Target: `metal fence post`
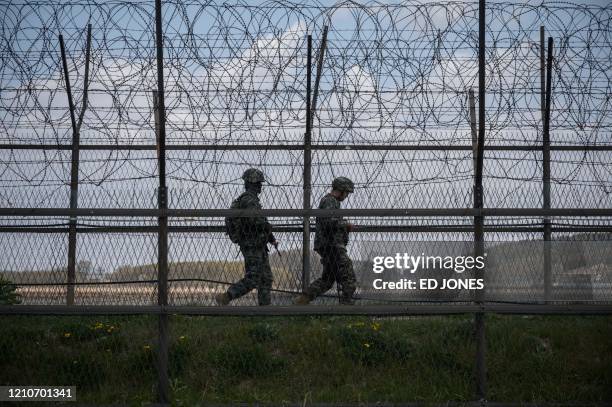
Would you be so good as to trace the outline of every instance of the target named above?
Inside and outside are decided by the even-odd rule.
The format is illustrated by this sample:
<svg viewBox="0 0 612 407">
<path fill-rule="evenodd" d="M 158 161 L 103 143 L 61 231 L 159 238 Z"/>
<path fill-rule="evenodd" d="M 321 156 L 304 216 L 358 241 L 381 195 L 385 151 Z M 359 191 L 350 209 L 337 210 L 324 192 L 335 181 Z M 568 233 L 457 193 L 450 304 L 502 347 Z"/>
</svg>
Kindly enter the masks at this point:
<svg viewBox="0 0 612 407">
<path fill-rule="evenodd" d="M 479 46 L 478 50 L 479 64 L 479 121 L 477 151 L 477 160 L 474 189 L 474 209 L 483 209 L 483 186 L 482 182 L 483 174 L 483 163 L 485 131 L 485 68 L 485 30 L 486 26 L 485 21 L 486 13 L 485 4 L 485 0 L 479 0 Z M 485 400 L 487 391 L 486 362 L 485 316 L 484 312 L 477 312 L 475 315 L 476 363 L 476 395 L 479 400 Z M 474 225 L 475 256 L 484 256 L 484 216 L 474 216 Z M 476 295 L 476 305 L 483 305 L 484 296 L 482 292 L 478 291 Z M 483 271 L 477 269 L 475 273 L 475 278 L 483 278 Z"/>
<path fill-rule="evenodd" d="M 168 304 L 168 219 L 167 214 L 163 213 L 167 208 L 167 192 L 165 172 L 165 113 L 163 71 L 163 45 L 161 0 L 156 0 L 156 28 L 157 74 L 158 85 L 157 96 L 154 100 L 155 116 L 156 120 L 159 175 L 158 206 L 162 213 L 158 218 L 158 305 L 163 308 L 159 315 L 158 322 L 158 401 L 163 404 L 169 404 L 168 350 L 168 316 L 164 309 Z"/>
<path fill-rule="evenodd" d="M 318 92 L 322 73 L 322 69 L 325 55 L 327 38 L 328 28 L 327 24 L 323 28 L 322 38 L 318 54 L 317 55 L 317 70 L 315 80 L 314 90 L 310 110 L 310 121 L 311 119 L 310 131 L 312 132 L 313 125 L 315 113 L 316 113 L 318 97 Z"/>
<path fill-rule="evenodd" d="M 552 71 L 553 38 L 549 36 L 548 43 L 547 67 L 545 107 L 544 111 L 543 124 L 543 209 L 550 209 L 551 205 L 550 186 L 550 119 L 551 97 Z M 544 298 L 546 302 L 551 300 L 552 283 L 551 256 L 551 248 L 550 244 L 551 238 L 551 224 L 549 216 L 544 216 Z"/>
<path fill-rule="evenodd" d="M 476 120 L 475 103 L 474 91 L 471 87 L 468 91 L 468 98 L 469 116 L 470 126 L 472 138 L 473 162 L 473 166 L 474 174 L 476 174 L 477 161 L 478 147 L 478 137 Z"/>
<path fill-rule="evenodd" d="M 304 148 L 304 198 L 303 209 L 311 209 L 311 178 L 312 156 L 311 139 L 314 116 L 316 110 L 318 95 L 318 89 L 321 77 L 326 45 L 328 26 L 326 25 L 323 30 L 322 38 L 318 54 L 314 92 L 312 92 L 311 85 L 312 43 L 312 37 L 308 34 L 307 44 L 308 48 L 307 59 L 307 112 L 306 117 L 307 121 Z M 310 278 L 311 259 L 310 254 L 310 218 L 304 218 L 303 253 L 303 262 L 302 291 L 305 291 L 309 284 Z"/>
<path fill-rule="evenodd" d="M 85 66 L 84 87 L 83 93 L 82 108 L 79 117 L 78 124 L 75 117 L 75 108 L 73 100 L 68 69 L 64 40 L 62 35 L 59 36 L 62 64 L 68 100 L 73 134 L 72 141 L 70 195 L 70 209 L 78 209 L 78 179 L 79 157 L 80 130 L 87 105 L 87 96 L 89 69 L 89 65 L 91 42 L 91 24 L 88 25 Z M 70 216 L 69 221 L 69 234 L 67 276 L 67 286 L 66 301 L 67 305 L 74 305 L 74 289 L 76 281 L 76 262 L 77 220 L 76 216 Z"/>
<path fill-rule="evenodd" d="M 312 53 L 312 37 L 309 33 L 307 37 L 307 55 L 306 78 L 307 82 L 306 97 L 306 130 L 304 140 L 304 166 L 303 177 L 304 181 L 303 188 L 303 209 L 311 209 L 311 164 L 312 160 L 311 139 L 311 75 Z M 309 284 L 310 280 L 310 217 L 303 217 L 303 230 L 302 263 L 303 268 L 302 273 L 302 291 L 305 292 Z"/>
<path fill-rule="evenodd" d="M 540 25 L 540 79 L 541 101 L 540 105 L 541 111 L 542 121 L 544 121 L 545 109 L 545 96 L 546 92 L 545 77 L 546 68 L 545 67 L 545 27 Z"/>
</svg>

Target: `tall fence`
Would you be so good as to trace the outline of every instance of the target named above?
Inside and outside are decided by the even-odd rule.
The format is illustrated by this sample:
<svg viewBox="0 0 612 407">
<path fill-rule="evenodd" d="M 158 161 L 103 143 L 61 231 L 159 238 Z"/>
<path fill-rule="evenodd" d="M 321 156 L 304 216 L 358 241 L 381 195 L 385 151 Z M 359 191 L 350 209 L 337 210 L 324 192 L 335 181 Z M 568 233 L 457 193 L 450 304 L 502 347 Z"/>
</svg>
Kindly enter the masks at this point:
<svg viewBox="0 0 612 407">
<path fill-rule="evenodd" d="M 611 238 L 612 234 L 610 82 L 611 7 L 549 3 L 536 6 L 510 3 L 338 3 L 332 6 L 272 1 L 257 4 L 171 1 L 163 3 L 113 2 L 4 3 L 0 69 L 2 129 L 0 133 L 0 246 L 4 254 L 0 267 L 3 276 L 17 287 L 23 304 L 2 307 L 2 313 L 84 314 L 158 313 L 160 401 L 168 401 L 168 314 L 243 315 L 347 314 L 388 315 L 476 313 L 478 398 L 486 397 L 484 313 L 609 313 L 612 300 Z M 466 290 L 453 295 L 437 290 L 381 297 L 371 286 L 372 258 L 383 253 L 427 251 L 486 254 L 495 258 L 481 275 L 487 288 L 476 295 Z M 317 301 L 324 306 L 292 307 L 291 300 L 322 272 L 318 256 L 312 250 L 315 218 L 342 215 L 355 225 L 348 248 L 360 283 L 355 308 L 335 307 L 335 293 Z M 223 217 L 268 215 L 281 250 L 269 254 L 274 283 L 271 307 L 255 307 L 257 295 L 251 293 L 228 306 L 214 306 L 214 297 L 244 273 L 238 251 L 224 233 Z M 263 211 L 229 211 L 230 202 L 242 191 L 241 173 L 250 166 L 262 169 L 267 179 L 262 192 Z M 355 191 L 338 212 L 314 209 L 336 175 L 353 179 Z"/>
</svg>

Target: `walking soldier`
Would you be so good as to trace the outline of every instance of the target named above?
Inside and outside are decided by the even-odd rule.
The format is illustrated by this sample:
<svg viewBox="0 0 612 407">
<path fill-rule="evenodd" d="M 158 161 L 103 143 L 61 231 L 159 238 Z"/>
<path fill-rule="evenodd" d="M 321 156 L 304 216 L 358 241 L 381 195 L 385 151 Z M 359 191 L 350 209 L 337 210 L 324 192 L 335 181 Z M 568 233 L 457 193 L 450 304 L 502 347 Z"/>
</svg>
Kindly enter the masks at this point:
<svg viewBox="0 0 612 407">
<path fill-rule="evenodd" d="M 220 305 L 227 305 L 231 300 L 241 297 L 257 287 L 258 305 L 269 305 L 271 301 L 270 295 L 273 279 L 268 257 L 268 242 L 276 247 L 278 243 L 272 233 L 270 224 L 265 217 L 225 217 L 226 231 L 232 242 L 238 244 L 244 257 L 245 269 L 245 276 L 239 281 L 231 285 L 226 292 L 216 295 L 216 302 Z M 246 190 L 232 202 L 231 209 L 263 209 L 258 196 L 261 192 L 262 184 L 265 180 L 262 171 L 254 168 L 248 168 L 242 176 Z"/>
<path fill-rule="evenodd" d="M 356 280 L 351 259 L 349 258 L 346 247 L 348 243 L 349 233 L 352 229 L 352 225 L 344 220 L 341 216 L 336 217 L 316 217 L 316 231 L 314 249 L 320 255 L 323 268 L 322 276 L 311 284 L 302 295 L 298 296 L 293 303 L 297 305 L 305 305 L 331 288 L 336 281 L 340 295 L 339 300 L 341 304 L 352 305 L 354 302 L 352 297 L 356 289 Z M 340 209 L 340 204 L 348 195 L 354 191 L 353 181 L 345 177 L 338 177 L 332 181 L 332 191 L 322 198 L 319 205 L 319 209 Z"/>
</svg>

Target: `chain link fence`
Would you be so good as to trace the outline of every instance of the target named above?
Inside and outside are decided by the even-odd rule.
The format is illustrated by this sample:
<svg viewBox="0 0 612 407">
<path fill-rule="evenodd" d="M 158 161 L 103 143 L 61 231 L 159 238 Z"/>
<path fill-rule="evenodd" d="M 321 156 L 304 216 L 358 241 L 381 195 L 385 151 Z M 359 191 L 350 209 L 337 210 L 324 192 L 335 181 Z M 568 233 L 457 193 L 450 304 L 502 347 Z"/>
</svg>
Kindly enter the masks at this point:
<svg viewBox="0 0 612 407">
<path fill-rule="evenodd" d="M 556 374 L 538 388 L 502 390 L 514 373 L 498 364 L 528 353 L 518 368 L 543 376 L 546 369 L 578 376 L 564 400 L 604 401 L 610 376 L 600 319 L 566 317 L 587 331 L 593 347 L 580 347 L 593 369 L 585 371 L 573 357 L 558 358 L 568 342 L 534 331 L 530 323 L 550 324 L 551 333 L 562 328 L 552 320 L 500 317 L 495 314 L 609 314 L 612 304 L 612 138 L 610 134 L 610 5 L 490 3 L 486 4 L 445 2 L 290 3 L 279 1 L 225 3 L 172 1 L 157 5 L 139 2 L 0 2 L 5 12 L 0 50 L 0 253 L 3 326 L 10 327 L 0 343 L 7 358 L 1 384 L 76 384 L 88 402 L 171 403 L 175 404 L 257 402 L 286 403 L 486 399 L 485 353 L 490 355 L 491 399 L 555 399 Z M 306 307 L 292 304 L 328 267 L 315 250 L 316 220 L 343 217 L 353 226 L 346 247 L 356 279 L 353 307 L 336 306 L 346 284 L 337 284 Z M 266 217 L 280 246 L 261 244 L 249 256 L 226 236 L 225 217 L 242 218 L 250 241 L 263 232 L 256 224 Z M 251 166 L 262 170 L 267 180 L 259 197 L 264 210 L 227 209 L 245 189 L 241 174 Z M 269 267 L 270 280 L 223 307 L 217 297 L 242 278 L 253 263 Z M 374 272 L 378 259 L 404 254 L 434 258 L 430 270 Z M 337 211 L 315 210 L 337 176 L 352 178 L 356 189 Z M 484 271 L 443 266 L 443 258 L 487 255 Z M 382 281 L 411 285 L 423 277 L 437 287 L 405 290 L 378 289 Z M 484 290 L 441 288 L 456 279 L 482 279 Z M 256 307 L 263 285 L 269 288 L 271 307 Z M 329 379 L 350 373 L 351 380 Z M 475 324 L 463 314 L 476 314 Z"/>
</svg>

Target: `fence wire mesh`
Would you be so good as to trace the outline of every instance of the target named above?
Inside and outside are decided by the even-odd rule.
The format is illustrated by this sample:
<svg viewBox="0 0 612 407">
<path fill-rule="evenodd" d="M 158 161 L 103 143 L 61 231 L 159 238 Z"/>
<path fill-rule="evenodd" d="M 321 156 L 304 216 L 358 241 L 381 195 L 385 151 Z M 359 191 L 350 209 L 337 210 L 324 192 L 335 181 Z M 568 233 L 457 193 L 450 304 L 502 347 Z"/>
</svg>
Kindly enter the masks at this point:
<svg viewBox="0 0 612 407">
<path fill-rule="evenodd" d="M 472 206 L 475 165 L 467 93 L 476 84 L 478 6 L 464 3 L 337 4 L 331 5 L 267 2 L 254 6 L 238 2 L 229 9 L 217 3 L 171 2 L 165 4 L 164 29 L 168 200 L 169 209 L 224 208 L 242 191 L 241 172 L 253 166 L 263 169 L 267 182 L 261 198 L 264 208 L 302 208 L 306 151 L 302 131 L 306 120 L 307 54 L 307 33 L 315 37 L 315 58 L 322 65 L 314 125 L 309 208 L 328 191 L 331 179 L 340 174 L 354 179 L 356 192 L 342 205 L 347 208 L 464 208 Z M 3 129 L 1 195 L 4 208 L 67 207 L 70 200 L 70 174 L 75 164 L 70 145 L 69 109 L 56 35 L 64 34 L 76 101 L 91 96 L 79 113 L 83 117 L 78 158 L 78 206 L 94 208 L 156 208 L 158 167 L 153 99 L 155 84 L 153 5 L 129 2 L 24 4 L 7 3 L 1 52 Z M 609 90 L 610 7 L 555 4 L 534 6 L 501 2 L 486 8 L 486 141 L 484 173 L 485 208 L 531 208 L 543 206 L 542 171 L 550 165 L 550 205 L 555 208 L 609 208 L 611 182 L 608 94 Z M 153 305 L 158 301 L 157 220 L 152 217 L 81 217 L 72 224 L 67 217 L 3 217 L 0 242 L 5 253 L 0 268 L 3 277 L 15 284 L 24 304 L 63 304 L 67 295 L 68 251 L 66 236 L 70 224 L 76 229 L 75 303 L 79 305 Z M 510 256 L 489 269 L 487 300 L 537 303 L 543 300 L 609 302 L 612 276 L 605 242 L 611 241 L 609 217 L 489 217 L 484 228 L 489 250 L 536 252 L 548 226 L 553 242 L 599 242 L 588 247 L 572 246 L 572 259 L 550 265 L 549 277 L 542 256 Z M 222 217 L 172 217 L 169 222 L 169 305 L 214 305 L 214 297 L 240 278 L 245 270 L 238 246 L 229 244 Z M 392 301 L 373 295 L 366 276 L 372 255 L 383 246 L 414 249 L 421 243 L 454 242 L 455 249 L 472 240 L 473 223 L 469 217 L 357 217 L 350 219 L 355 227 L 348 253 L 360 279 L 355 296 L 359 303 Z M 309 283 L 324 271 L 300 217 L 269 218 L 283 250 L 269 252 L 273 304 L 285 305 Z M 544 161 L 541 61 L 546 50 L 538 40 L 540 26 L 557 40 L 553 53 L 550 164 Z M 437 292 L 393 301 L 469 301 L 470 296 L 440 296 Z M 85 26 L 93 22 L 89 83 L 85 84 Z M 235 304 L 257 304 L 253 292 Z M 318 301 L 333 304 L 335 293 Z M 326 54 L 320 51 L 324 31 Z"/>
<path fill-rule="evenodd" d="M 553 242 L 542 242 L 541 221 L 522 218 L 512 218 L 488 224 L 486 251 L 488 255 L 485 298 L 490 301 L 522 303 L 539 303 L 545 300 L 545 279 L 544 256 L 546 248 L 552 252 L 550 300 L 562 303 L 592 302 L 609 303 L 612 284 L 610 248 L 611 232 L 597 232 L 598 227 L 609 229 L 609 218 L 569 219 L 551 219 L 556 231 Z M 398 253 L 422 254 L 441 257 L 467 255 L 474 251 L 471 219 L 456 219 L 449 225 L 449 219 L 418 219 L 411 222 L 389 221 L 382 225 L 379 219 L 353 218 L 357 228 L 368 230 L 368 226 L 382 231 L 351 233 L 348 251 L 357 280 L 356 304 L 439 302 L 463 302 L 472 300 L 469 291 L 419 290 L 411 292 L 401 290 L 395 295 L 380 295 L 372 279 L 378 276 L 372 273 L 375 257 L 394 256 Z M 157 234 L 116 230 L 110 228 L 105 231 L 79 231 L 77 250 L 80 255 L 76 267 L 75 305 L 155 305 L 158 300 Z M 215 306 L 214 297 L 242 278 L 252 264 L 245 262 L 245 251 L 229 242 L 220 221 L 212 222 L 206 219 L 200 223 L 203 231 L 174 232 L 169 235 L 168 305 Z M 0 244 L 13 249 L 5 259 L 6 265 L 1 276 L 15 284 L 23 305 L 66 304 L 67 242 L 66 233 L 0 233 Z M 269 244 L 267 254 L 271 275 L 271 300 L 273 305 L 288 305 L 303 290 L 302 233 L 275 231 L 276 239 L 282 243 L 277 251 Z M 389 280 L 433 278 L 439 281 L 455 277 L 465 279 L 473 277 L 474 270 L 460 273 L 439 266 L 413 274 L 394 273 L 380 276 Z M 310 273 L 312 281 L 322 276 L 324 266 L 318 253 L 312 250 Z M 242 305 L 258 305 L 257 289 L 231 304 Z M 338 291 L 335 286 L 315 304 L 337 304 Z M 575 232 L 577 223 L 590 232 Z"/>
<path fill-rule="evenodd" d="M 352 215 L 347 256 L 322 258 L 315 249 L 321 222 L 295 215 L 267 217 L 280 248 L 275 251 L 267 231 L 255 251 L 231 243 L 223 216 L 169 216 L 168 225 L 167 274 L 160 277 L 160 235 L 165 235 L 156 215 L 20 216 L 9 211 L 47 208 L 158 209 L 160 168 L 163 161 L 170 209 L 226 209 L 243 190 L 242 172 L 253 166 L 262 170 L 267 181 L 260 196 L 263 209 L 317 208 L 336 176 L 352 178 L 356 191 L 341 205 L 343 209 L 460 209 L 473 207 L 476 163 L 469 91 L 478 87 L 479 5 L 460 2 L 296 2 L 276 1 L 220 3 L 175 0 L 163 2 L 165 152 L 159 150 L 159 113 L 153 90 L 157 90 L 155 4 L 136 1 L 0 1 L 3 12 L 0 51 L 0 290 L 3 313 L 42 312 L 25 306 L 71 306 L 82 314 L 103 305 L 109 314 L 137 308 L 154 315 L 0 316 L 7 333 L 0 337 L 6 368 L 0 369 L 1 384 L 76 384 L 82 402 L 167 403 L 178 405 L 248 402 L 384 402 L 470 400 L 483 381 L 472 366 L 484 366 L 484 325 L 466 317 L 332 317 L 242 318 L 168 315 L 163 306 L 195 306 L 188 311 L 218 309 L 219 298 L 255 263 L 269 262 L 269 280 L 254 282 L 258 289 L 232 299 L 235 306 L 262 305 L 262 284 L 269 286 L 271 307 L 239 307 L 238 314 L 254 309 L 287 310 L 312 281 L 351 262 L 356 278 L 353 309 L 396 305 L 423 306 L 422 313 L 459 312 L 461 306 L 484 304 L 469 310 L 482 316 L 488 304 L 520 305 L 523 312 L 538 312 L 533 305 L 560 305 L 573 312 L 609 312 L 612 301 L 612 212 L 596 216 L 568 211 L 612 208 L 612 151 L 610 95 L 612 6 L 551 2 L 535 5 L 507 2 L 488 3 L 485 12 L 485 143 L 483 172 L 484 208 L 553 208 L 569 210 L 552 216 L 487 216 L 483 222 L 487 260 L 483 296 L 464 291 L 379 292 L 372 275 L 375 257 L 401 252 L 463 255 L 474 252 L 475 218 L 464 216 Z M 610 381 L 609 318 L 525 319 L 486 315 L 491 399 L 603 401 Z M 539 28 L 552 37 L 550 143 L 544 133 L 544 42 Z M 348 283 L 342 282 L 314 300 L 309 312 L 344 312 L 336 307 Z M 249 242 L 262 233 L 260 215 L 240 217 Z M 70 79 L 80 129 L 72 127 L 65 73 Z M 524 371 L 535 374 L 518 389 L 507 385 Z M 455 274 L 433 267 L 431 279 L 439 283 Z M 315 83 L 316 105 L 307 98 L 309 75 Z M 58 36 L 65 42 L 68 68 L 63 68 Z M 550 168 L 550 201 L 542 187 Z M 90 55 L 86 57 L 88 23 L 92 28 Z M 560 381 L 566 386 L 561 400 L 554 390 Z M 308 35 L 312 36 L 312 62 L 308 63 Z M 473 269 L 462 277 L 480 277 Z M 310 106 L 312 129 L 306 130 Z"/>
</svg>

